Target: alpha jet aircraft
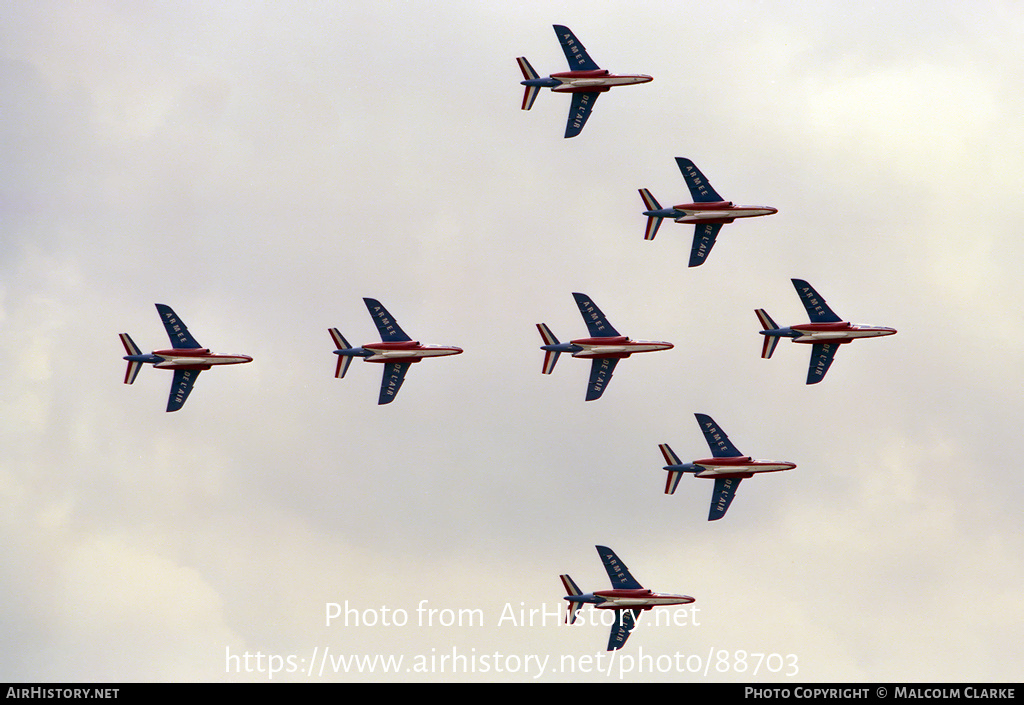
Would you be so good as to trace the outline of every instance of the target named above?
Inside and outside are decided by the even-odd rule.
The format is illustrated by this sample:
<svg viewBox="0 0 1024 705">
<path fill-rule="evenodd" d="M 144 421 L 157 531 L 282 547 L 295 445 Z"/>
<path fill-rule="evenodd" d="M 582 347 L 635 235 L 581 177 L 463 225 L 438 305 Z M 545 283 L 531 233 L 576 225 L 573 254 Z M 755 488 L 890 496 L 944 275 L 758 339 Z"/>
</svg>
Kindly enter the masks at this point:
<svg viewBox="0 0 1024 705">
<path fill-rule="evenodd" d="M 525 57 L 518 57 L 517 61 L 525 79 L 521 83 L 525 88 L 522 110 L 530 110 L 540 89 L 546 87 L 555 92 L 573 94 L 564 138 L 570 138 L 579 135 L 590 115 L 599 94 L 615 86 L 645 83 L 654 80 L 649 75 L 612 75 L 605 69 L 600 69 L 587 53 L 584 47 L 567 27 L 554 24 L 554 29 L 570 67 L 570 71 L 552 74 L 547 78 L 540 78 Z"/>
<path fill-rule="evenodd" d="M 574 624 L 583 604 L 593 604 L 595 609 L 616 611 L 615 622 L 612 626 L 607 651 L 620 650 L 626 642 L 641 612 L 660 606 L 683 605 L 695 602 L 695 598 L 684 595 L 658 594 L 642 587 L 632 576 L 627 568 L 610 548 L 603 546 L 596 546 L 612 585 L 612 589 L 584 594 L 568 574 L 559 576 L 567 593 L 564 599 L 569 602 L 566 618 L 569 624 Z"/>
<path fill-rule="evenodd" d="M 777 214 L 777 209 L 765 206 L 744 206 L 722 199 L 691 160 L 677 156 L 676 161 L 690 191 L 693 203 L 676 205 L 670 208 L 662 208 L 647 188 L 638 190 L 647 209 L 644 213 L 648 218 L 645 233 L 645 240 L 653 240 L 664 218 L 672 218 L 678 223 L 695 223 L 695 230 L 688 267 L 695 267 L 704 263 L 714 244 L 723 224 L 732 223 L 735 219 Z"/>
<path fill-rule="evenodd" d="M 337 348 L 333 353 L 339 356 L 334 377 L 343 379 L 354 356 L 361 357 L 367 362 L 385 363 L 379 397 L 378 405 L 388 404 L 394 400 L 403 382 L 410 365 L 425 358 L 454 355 L 464 352 L 461 348 L 448 346 L 426 346 L 412 340 L 400 327 L 388 311 L 376 299 L 364 298 L 364 302 L 381 336 L 383 342 L 368 344 L 353 349 L 337 328 L 328 329 Z"/>
<path fill-rule="evenodd" d="M 178 411 L 184 404 L 200 372 L 213 366 L 248 363 L 253 358 L 245 355 L 216 355 L 200 345 L 191 335 L 185 325 L 168 305 L 155 304 L 173 347 L 166 350 L 158 350 L 145 356 L 127 333 L 120 334 L 120 339 L 128 355 L 123 358 L 128 361 L 124 384 L 133 384 L 143 363 L 150 364 L 159 369 L 172 369 L 174 373 L 166 412 Z"/>
<path fill-rule="evenodd" d="M 668 464 L 663 469 L 669 472 L 664 493 L 673 494 L 683 474 L 690 473 L 702 478 L 713 478 L 715 482 L 708 520 L 713 521 L 724 517 L 742 480 L 759 473 L 774 472 L 794 469 L 796 464 L 785 461 L 755 460 L 740 453 L 716 423 L 708 415 L 697 413 L 696 419 L 713 454 L 712 458 L 695 460 L 691 463 L 684 464 L 667 444 L 660 444 L 659 448 Z"/>
<path fill-rule="evenodd" d="M 771 357 L 781 337 L 791 337 L 795 343 L 813 344 L 806 384 L 816 384 L 822 380 L 831 365 L 838 347 L 855 339 L 894 335 L 897 331 L 893 328 L 853 324 L 841 320 L 827 305 L 824 299 L 805 280 L 791 279 L 810 319 L 810 323 L 781 328 L 776 324 L 764 309 L 754 310 L 763 329 L 760 333 L 765 336 L 761 356 L 766 359 Z"/>
<path fill-rule="evenodd" d="M 546 352 L 541 373 L 550 375 L 561 353 L 569 353 L 574 357 L 593 359 L 586 396 L 587 402 L 601 397 L 619 359 L 626 358 L 635 353 L 670 349 L 674 347 L 671 343 L 656 341 L 634 341 L 620 334 L 608 321 L 604 314 L 585 294 L 572 293 L 590 333 L 590 337 L 572 340 L 568 343 L 560 343 L 545 323 L 536 324 L 544 343 L 540 348 Z"/>
</svg>

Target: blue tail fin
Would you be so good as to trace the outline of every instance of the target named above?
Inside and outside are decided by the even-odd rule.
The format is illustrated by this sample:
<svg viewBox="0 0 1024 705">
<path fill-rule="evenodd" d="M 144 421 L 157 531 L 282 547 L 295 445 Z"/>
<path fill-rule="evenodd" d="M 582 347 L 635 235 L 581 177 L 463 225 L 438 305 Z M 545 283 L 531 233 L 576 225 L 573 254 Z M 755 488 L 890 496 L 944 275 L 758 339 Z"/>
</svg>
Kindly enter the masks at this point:
<svg viewBox="0 0 1024 705">
<path fill-rule="evenodd" d="M 775 335 L 765 334 L 761 356 L 765 359 L 771 358 L 779 341 L 781 336 Z M 778 331 L 779 327 L 764 309 L 756 309 L 755 313 L 762 327 L 762 331 Z"/>
<path fill-rule="evenodd" d="M 128 360 L 124 383 L 127 384 L 132 384 L 135 380 L 142 366 L 141 361 L 132 360 Z M 141 351 L 127 333 L 121 333 L 120 337 L 122 344 L 129 356 L 136 356 L 141 355 Z"/>
</svg>

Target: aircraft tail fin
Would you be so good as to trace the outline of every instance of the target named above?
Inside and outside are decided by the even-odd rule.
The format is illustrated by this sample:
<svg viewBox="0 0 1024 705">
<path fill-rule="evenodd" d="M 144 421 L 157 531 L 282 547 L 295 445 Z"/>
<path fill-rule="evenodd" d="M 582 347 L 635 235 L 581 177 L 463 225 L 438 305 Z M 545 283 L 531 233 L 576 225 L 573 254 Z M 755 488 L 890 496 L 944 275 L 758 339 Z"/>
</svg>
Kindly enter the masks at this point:
<svg viewBox="0 0 1024 705">
<path fill-rule="evenodd" d="M 353 358 L 351 355 L 343 355 L 339 354 L 335 374 L 335 378 L 343 378 L 345 375 Z M 346 350 L 351 348 L 348 342 L 343 336 L 337 328 L 331 328 L 329 331 L 335 345 L 338 350 Z"/>
<path fill-rule="evenodd" d="M 665 494 L 673 495 L 683 474 L 682 472 L 675 470 L 669 470 L 666 482 L 665 490 Z"/>
<path fill-rule="evenodd" d="M 668 472 L 665 489 L 665 494 L 673 495 L 683 474 L 682 470 L 666 468 Z M 683 465 L 679 458 L 668 444 L 659 444 L 659 448 L 668 466 L 679 466 Z"/>
<path fill-rule="evenodd" d="M 551 374 L 559 357 L 560 352 L 555 350 L 545 350 L 545 356 L 542 369 L 542 374 Z M 545 346 L 559 345 L 559 340 L 555 337 L 546 324 L 540 322 L 537 326 Z"/>
<path fill-rule="evenodd" d="M 521 110 L 530 110 L 533 105 L 540 90 L 539 86 L 526 85 Z M 539 78 L 538 74 L 533 68 L 525 57 L 517 57 L 517 62 L 523 75 L 525 80 L 534 80 Z"/>
<path fill-rule="evenodd" d="M 583 594 L 582 592 L 569 575 L 563 573 L 560 577 L 566 592 L 567 596 L 577 596 Z M 581 602 L 569 601 L 566 617 L 567 623 L 571 624 L 575 623 L 582 604 Z"/>
<path fill-rule="evenodd" d="M 657 216 L 648 216 L 645 232 L 644 240 L 653 240 L 655 237 L 663 219 Z M 639 189 L 640 194 L 648 211 L 657 211 L 661 210 L 661 206 L 653 196 L 648 189 Z"/>
<path fill-rule="evenodd" d="M 142 366 L 141 362 L 129 360 L 127 366 L 124 382 L 126 384 L 132 384 L 137 376 Z M 141 355 L 141 351 L 127 333 L 122 333 L 120 336 L 121 341 L 127 353 L 132 356 Z"/>
<path fill-rule="evenodd" d="M 768 360 L 773 354 L 780 339 L 779 335 L 765 335 L 763 344 L 761 357 Z M 770 331 L 780 329 L 774 321 L 764 309 L 756 309 L 755 313 L 762 327 L 762 331 Z"/>
<path fill-rule="evenodd" d="M 668 465 L 681 465 L 682 463 L 680 459 L 670 447 L 668 444 L 659 444 L 659 448 L 662 453 L 665 460 Z"/>
</svg>

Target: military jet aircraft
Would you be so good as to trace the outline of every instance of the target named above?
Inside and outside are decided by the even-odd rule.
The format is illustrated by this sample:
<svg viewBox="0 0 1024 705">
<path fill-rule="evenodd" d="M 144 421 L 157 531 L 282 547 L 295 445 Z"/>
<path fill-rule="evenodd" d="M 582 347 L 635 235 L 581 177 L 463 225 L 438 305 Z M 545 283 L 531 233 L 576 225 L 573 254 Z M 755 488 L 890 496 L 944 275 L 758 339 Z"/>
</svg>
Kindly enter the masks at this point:
<svg viewBox="0 0 1024 705">
<path fill-rule="evenodd" d="M 587 402 L 601 397 L 619 359 L 626 358 L 635 353 L 671 349 L 674 344 L 658 341 L 634 341 L 620 334 L 608 321 L 604 314 L 584 293 L 573 293 L 574 298 L 588 328 L 591 337 L 572 340 L 568 343 L 560 343 L 545 323 L 536 324 L 544 343 L 540 348 L 546 352 L 541 373 L 551 374 L 560 354 L 564 352 L 576 357 L 592 359 L 591 373 L 586 396 Z"/>
<path fill-rule="evenodd" d="M 400 327 L 388 311 L 376 299 L 364 298 L 364 302 L 382 338 L 382 342 L 369 344 L 353 348 L 335 327 L 328 330 L 337 348 L 332 352 L 339 356 L 335 373 L 336 378 L 344 377 L 353 358 L 361 357 L 367 362 L 376 362 L 385 364 L 379 395 L 378 405 L 388 404 L 394 400 L 404 380 L 410 365 L 420 361 L 424 358 L 454 355 L 464 352 L 461 348 L 448 346 L 427 346 L 411 339 Z"/>
<path fill-rule="evenodd" d="M 166 411 L 173 412 L 182 408 L 200 372 L 214 366 L 247 363 L 252 361 L 251 357 L 244 355 L 217 355 L 202 347 L 191 335 L 185 325 L 168 305 L 155 304 L 173 347 L 165 350 L 157 350 L 148 355 L 144 355 L 126 332 L 119 335 L 127 354 L 123 359 L 128 361 L 124 384 L 132 384 L 143 364 L 151 364 L 158 369 L 172 369 L 174 373 Z"/>
<path fill-rule="evenodd" d="M 614 624 L 611 629 L 607 651 L 619 650 L 624 646 L 642 611 L 647 611 L 657 606 L 683 605 L 695 602 L 695 598 L 684 595 L 660 594 L 644 588 L 633 578 L 628 569 L 610 548 L 600 545 L 596 548 L 607 572 L 613 589 L 584 594 L 568 574 L 559 576 L 568 594 L 563 599 L 569 602 L 566 618 L 569 624 L 575 623 L 582 604 L 593 604 L 595 609 L 616 611 Z"/>
<path fill-rule="evenodd" d="M 735 219 L 777 214 L 777 209 L 766 206 L 744 206 L 722 199 L 691 160 L 677 156 L 676 161 L 690 191 L 693 203 L 676 205 L 670 208 L 662 208 L 648 189 L 640 189 L 639 192 L 647 209 L 644 213 L 648 218 L 645 233 L 645 240 L 654 240 L 663 219 L 671 218 L 678 223 L 695 223 L 695 230 L 688 267 L 695 267 L 704 263 L 714 244 L 723 224 L 732 223 Z"/>
<path fill-rule="evenodd" d="M 667 444 L 660 444 L 659 448 L 668 464 L 663 469 L 669 472 L 664 493 L 673 495 L 683 474 L 691 473 L 700 478 L 712 478 L 715 482 L 708 520 L 713 521 L 724 517 L 742 480 L 760 473 L 783 471 L 795 468 L 796 464 L 786 461 L 755 460 L 740 453 L 716 423 L 708 415 L 697 413 L 696 418 L 714 457 L 697 460 L 684 464 Z"/>
<path fill-rule="evenodd" d="M 590 115 L 599 94 L 615 86 L 645 83 L 654 80 L 649 75 L 613 75 L 606 69 L 600 69 L 587 53 L 584 47 L 567 27 L 554 24 L 554 29 L 570 67 L 570 71 L 553 74 L 547 78 L 540 78 L 525 57 L 518 57 L 517 61 L 525 80 L 520 83 L 526 87 L 521 109 L 530 110 L 540 89 L 546 87 L 555 92 L 573 94 L 564 138 L 572 138 L 580 133 Z"/>
<path fill-rule="evenodd" d="M 828 307 L 824 299 L 803 279 L 791 279 L 793 284 L 812 322 L 781 329 L 764 309 L 756 309 L 755 313 L 762 326 L 761 334 L 765 336 L 761 356 L 766 359 L 771 357 L 781 337 L 789 337 L 796 343 L 812 344 L 812 349 L 806 385 L 821 382 L 832 363 L 838 346 L 860 338 L 867 338 L 893 335 L 898 331 L 892 328 L 849 323 L 842 320 Z"/>
</svg>

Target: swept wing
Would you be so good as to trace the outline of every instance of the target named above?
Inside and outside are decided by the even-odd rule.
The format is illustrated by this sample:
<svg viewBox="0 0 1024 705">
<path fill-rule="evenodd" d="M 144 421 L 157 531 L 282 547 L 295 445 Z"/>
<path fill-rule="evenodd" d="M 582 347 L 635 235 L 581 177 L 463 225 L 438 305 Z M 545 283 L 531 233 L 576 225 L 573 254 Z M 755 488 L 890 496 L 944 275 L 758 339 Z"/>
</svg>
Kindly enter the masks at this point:
<svg viewBox="0 0 1024 705">
<path fill-rule="evenodd" d="M 714 421 L 709 415 L 697 413 L 695 416 L 708 444 L 713 456 L 717 458 L 742 457 L 743 455 L 732 443 L 727 436 Z"/>
<path fill-rule="evenodd" d="M 593 107 L 596 102 L 599 92 L 577 92 L 572 94 L 572 100 L 569 113 L 564 138 L 570 138 L 576 136 L 582 131 L 593 110 Z"/>
<path fill-rule="evenodd" d="M 611 629 L 607 650 L 612 651 L 620 649 L 624 646 L 640 615 L 641 610 L 637 609 L 624 609 L 615 611 L 616 620 Z"/>
<path fill-rule="evenodd" d="M 168 412 L 172 412 L 181 409 L 193 388 L 196 378 L 199 376 L 200 370 L 190 369 L 175 369 L 166 410 Z"/>
<path fill-rule="evenodd" d="M 827 323 L 842 322 L 841 318 L 834 313 L 826 303 L 825 299 L 817 293 L 808 282 L 798 279 L 791 279 L 793 284 L 803 304 L 812 323 Z"/>
<path fill-rule="evenodd" d="M 613 588 L 618 589 L 643 589 L 643 586 L 638 583 L 633 577 L 625 565 L 610 548 L 603 546 L 596 546 L 597 550 L 607 572 Z"/>
<path fill-rule="evenodd" d="M 566 57 L 570 70 L 575 71 L 584 71 L 599 70 L 600 68 L 591 58 L 582 44 L 567 27 L 560 25 L 554 25 L 554 30 Z"/>
<path fill-rule="evenodd" d="M 708 520 L 712 521 L 720 519 L 724 517 L 735 495 L 742 478 L 722 477 L 717 477 L 714 482 L 714 486 Z"/>
<path fill-rule="evenodd" d="M 676 161 L 695 203 L 720 202 L 725 200 L 719 195 L 700 171 L 691 160 L 677 156 Z"/>
<path fill-rule="evenodd" d="M 812 344 L 812 348 L 806 384 L 814 384 L 823 380 L 826 373 L 834 360 L 835 354 L 839 347 L 839 343 L 829 342 Z"/>
<path fill-rule="evenodd" d="M 586 401 L 596 400 L 603 394 L 612 375 L 619 358 L 593 358 L 589 382 L 586 397 Z"/>
<path fill-rule="evenodd" d="M 599 308 L 585 294 L 573 292 L 573 296 L 582 316 L 588 328 L 589 333 L 591 337 L 619 337 L 621 334 L 608 322 L 607 318 Z"/>
<path fill-rule="evenodd" d="M 380 405 L 387 404 L 394 400 L 404 380 L 411 363 L 407 362 L 389 362 L 384 364 L 384 367 L 381 386 L 378 403 Z"/>
<path fill-rule="evenodd" d="M 690 267 L 695 267 L 703 264 L 715 244 L 717 236 L 722 228 L 722 223 L 695 224 L 694 238 L 692 243 L 690 259 L 688 265 Z"/>
<path fill-rule="evenodd" d="M 364 302 L 377 328 L 383 342 L 400 342 L 411 341 L 411 339 L 400 327 L 388 311 L 377 300 L 370 298 L 363 298 Z"/>
<path fill-rule="evenodd" d="M 168 305 L 160 304 L 155 304 L 171 343 L 172 347 L 178 349 L 197 349 L 202 347 L 189 332 L 186 326 Z"/>
</svg>

